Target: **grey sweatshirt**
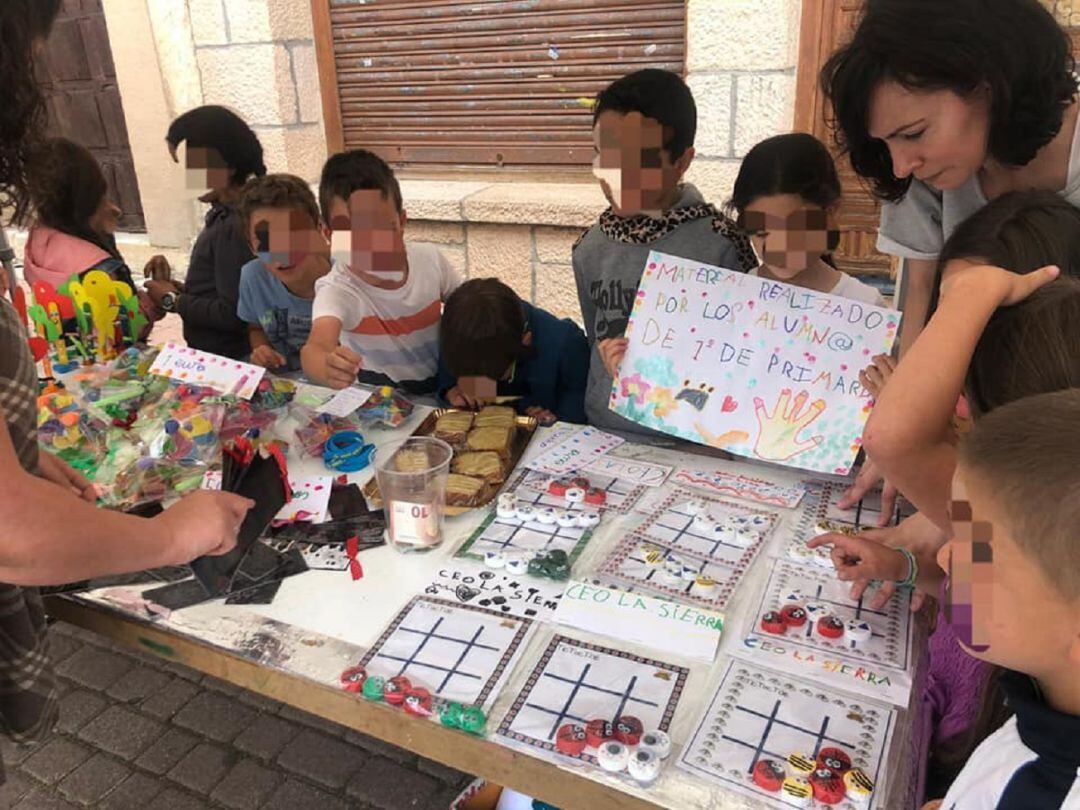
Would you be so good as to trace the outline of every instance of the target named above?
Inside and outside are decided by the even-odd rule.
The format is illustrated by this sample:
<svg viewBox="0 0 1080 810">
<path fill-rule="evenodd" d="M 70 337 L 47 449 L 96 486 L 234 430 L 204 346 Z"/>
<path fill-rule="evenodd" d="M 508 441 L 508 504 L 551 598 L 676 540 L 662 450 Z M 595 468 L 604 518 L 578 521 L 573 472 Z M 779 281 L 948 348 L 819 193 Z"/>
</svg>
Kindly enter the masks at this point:
<svg viewBox="0 0 1080 810">
<path fill-rule="evenodd" d="M 597 223 L 584 233 L 573 249 L 572 260 L 579 299 L 591 353 L 585 397 L 585 411 L 590 424 L 633 440 L 651 443 L 673 443 L 674 437 L 659 433 L 619 416 L 609 409 L 612 380 L 605 369 L 597 348 L 598 341 L 622 336 L 626 330 L 632 306 L 648 255 L 652 250 L 729 269 L 747 271 L 757 265 L 748 241 L 731 221 L 705 202 L 699 191 L 691 184 L 683 184 L 677 202 L 659 218 L 642 215 L 626 218 L 616 216 L 610 209 L 604 212 Z"/>
</svg>

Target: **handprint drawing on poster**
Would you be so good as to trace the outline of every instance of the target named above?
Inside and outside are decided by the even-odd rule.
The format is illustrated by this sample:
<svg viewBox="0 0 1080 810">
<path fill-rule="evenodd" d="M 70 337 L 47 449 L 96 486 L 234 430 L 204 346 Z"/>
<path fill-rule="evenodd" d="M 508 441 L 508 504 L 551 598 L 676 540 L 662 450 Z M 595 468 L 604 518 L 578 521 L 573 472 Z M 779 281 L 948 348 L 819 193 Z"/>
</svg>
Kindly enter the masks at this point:
<svg viewBox="0 0 1080 810">
<path fill-rule="evenodd" d="M 763 460 L 780 462 L 789 460 L 802 453 L 819 446 L 825 439 L 820 435 L 812 436 L 805 440 L 800 440 L 799 435 L 823 414 L 827 407 L 824 400 L 818 399 L 805 408 L 810 393 L 801 391 L 791 403 L 791 389 L 783 389 L 771 413 L 767 409 L 766 403 L 759 397 L 754 397 L 755 411 L 759 431 L 754 448 L 755 454 Z"/>
</svg>

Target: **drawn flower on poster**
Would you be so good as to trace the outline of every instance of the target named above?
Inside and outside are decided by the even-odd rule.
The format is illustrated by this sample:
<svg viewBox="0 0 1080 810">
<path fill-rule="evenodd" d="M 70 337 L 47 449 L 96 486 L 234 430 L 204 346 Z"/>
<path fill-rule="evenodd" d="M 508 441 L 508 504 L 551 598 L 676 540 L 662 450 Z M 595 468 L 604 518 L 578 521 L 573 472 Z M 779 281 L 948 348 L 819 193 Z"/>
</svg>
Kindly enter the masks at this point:
<svg viewBox="0 0 1080 810">
<path fill-rule="evenodd" d="M 645 402 L 645 398 L 651 386 L 645 381 L 640 373 L 621 379 L 622 391 L 622 397 L 633 400 L 635 404 L 640 405 Z"/>
<path fill-rule="evenodd" d="M 652 410 L 655 416 L 660 419 L 664 419 L 674 411 L 678 404 L 671 390 L 671 389 L 658 386 L 652 389 L 649 396 L 649 401 L 653 406 Z"/>
</svg>

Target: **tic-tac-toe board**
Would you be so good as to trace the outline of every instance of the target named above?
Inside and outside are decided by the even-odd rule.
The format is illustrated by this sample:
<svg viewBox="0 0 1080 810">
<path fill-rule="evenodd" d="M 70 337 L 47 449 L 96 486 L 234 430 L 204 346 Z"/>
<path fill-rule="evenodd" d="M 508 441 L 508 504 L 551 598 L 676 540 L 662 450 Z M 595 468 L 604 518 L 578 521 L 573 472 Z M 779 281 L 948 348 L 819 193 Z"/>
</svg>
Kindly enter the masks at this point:
<svg viewBox="0 0 1080 810">
<path fill-rule="evenodd" d="M 533 628 L 533 623 L 527 619 L 493 613 L 476 607 L 453 604 L 428 597 L 415 597 L 397 616 L 360 662 L 368 674 L 389 678 L 404 675 L 413 683 L 446 700 L 488 708 L 497 696 L 499 689 L 518 659 Z"/>
<path fill-rule="evenodd" d="M 670 494 L 633 534 L 623 538 L 600 568 L 600 575 L 638 590 L 650 591 L 717 609 L 722 609 L 751 562 L 776 526 L 777 516 L 773 513 L 677 490 Z M 705 504 L 710 515 L 717 520 L 738 516 L 762 518 L 764 523 L 760 539 L 747 549 L 719 539 L 713 534 L 694 527 L 694 515 L 687 510 L 691 500 Z M 646 558 L 650 550 L 659 550 L 665 562 L 674 558 L 717 583 L 716 592 L 710 596 L 697 592 L 693 580 L 678 580 L 666 575 L 664 564 L 650 565 Z"/>
<path fill-rule="evenodd" d="M 555 741 L 558 728 L 567 723 L 582 725 L 595 718 L 613 722 L 625 714 L 638 718 L 646 730 L 655 729 L 667 731 L 682 693 L 688 672 L 685 668 L 556 635 L 552 640 L 498 728 L 498 734 L 511 744 L 528 747 L 535 753 L 548 759 L 565 759 L 569 756 L 556 751 Z M 597 765 L 595 757 L 586 750 L 578 759 Z"/>
<path fill-rule="evenodd" d="M 535 521 L 522 521 L 516 518 L 499 518 L 493 510 L 482 524 L 466 541 L 455 556 L 483 561 L 485 552 L 497 552 L 504 555 L 518 553 L 530 558 L 540 551 L 562 550 L 566 552 L 572 565 L 592 536 L 592 530 L 579 527 L 562 527 L 555 524 L 546 524 Z"/>
<path fill-rule="evenodd" d="M 777 794 L 756 785 L 752 777 L 755 765 L 762 759 L 772 760 L 783 766 L 788 755 L 798 752 L 815 759 L 822 748 L 841 748 L 876 785 L 869 804 L 858 804 L 847 798 L 833 807 L 848 810 L 885 807 L 885 764 L 896 721 L 895 709 L 835 692 L 829 695 L 788 675 L 738 662 L 730 662 L 703 719 L 679 759 L 680 768 L 736 792 L 758 798 L 780 808 L 789 808 Z"/>
<path fill-rule="evenodd" d="M 830 686 L 907 706 L 912 681 L 914 624 L 910 608 L 910 591 L 900 591 L 879 610 L 869 607 L 875 590 L 871 589 L 858 601 L 850 598 L 850 584 L 837 580 L 833 572 L 802 567 L 785 560 L 777 560 L 764 590 L 756 603 L 744 641 L 734 654 L 779 667 Z M 802 605 L 807 616 L 806 622 L 779 635 L 766 632 L 760 626 L 761 617 L 768 611 L 779 611 L 788 604 Z M 829 614 L 846 623 L 850 620 L 870 631 L 870 638 L 858 645 L 847 628 L 839 639 L 826 638 L 818 632 L 817 622 Z"/>
<path fill-rule="evenodd" d="M 563 476 L 553 476 L 533 470 L 527 469 L 504 491 L 515 491 L 520 502 L 541 506 L 551 506 L 561 509 L 579 510 L 585 508 L 614 511 L 621 513 L 629 512 L 647 488 L 624 480 L 590 471 L 568 473 Z M 605 492 L 605 502 L 601 505 L 569 504 L 561 497 L 548 494 L 547 486 L 552 477 L 565 478 L 579 477 L 588 478 L 591 486 Z"/>
</svg>

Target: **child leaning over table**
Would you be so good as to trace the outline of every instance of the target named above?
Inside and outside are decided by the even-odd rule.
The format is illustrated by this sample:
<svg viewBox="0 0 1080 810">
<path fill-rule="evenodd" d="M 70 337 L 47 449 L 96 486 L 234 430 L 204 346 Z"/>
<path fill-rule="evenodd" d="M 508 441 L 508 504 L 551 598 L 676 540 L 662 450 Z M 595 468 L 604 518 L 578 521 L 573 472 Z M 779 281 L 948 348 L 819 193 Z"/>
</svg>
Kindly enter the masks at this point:
<svg viewBox="0 0 1080 810">
<path fill-rule="evenodd" d="M 517 410 L 548 424 L 557 420 L 581 423 L 585 421 L 584 401 L 589 362 L 589 346 L 579 326 L 569 319 L 558 319 L 546 311 L 521 300 L 509 286 L 494 278 L 467 280 L 447 299 L 443 313 L 440 336 L 439 399 L 453 406 L 473 408 L 496 396 L 520 397 L 514 404 Z"/>
<path fill-rule="evenodd" d="M 611 388 L 628 345 L 624 336 L 647 256 L 653 250 L 742 272 L 757 266 L 748 241 L 731 221 L 705 200 L 694 186 L 681 182 L 693 159 L 697 118 L 696 107 L 689 87 L 674 73 L 648 68 L 623 77 L 599 92 L 594 109 L 595 173 L 610 206 L 573 247 L 572 261 L 582 313 L 592 353 L 585 402 L 589 422 L 603 429 L 662 438 L 657 434 L 609 410 Z"/>
<path fill-rule="evenodd" d="M 298 371 L 301 367 L 300 352 L 310 334 L 316 281 L 330 270 L 330 248 L 327 233 L 322 229 L 318 206 L 313 193 L 303 179 L 287 174 L 271 174 L 250 181 L 245 188 L 238 209 L 243 226 L 256 257 L 242 267 L 239 293 L 238 316 L 247 323 L 252 363 L 277 371 Z"/>
<path fill-rule="evenodd" d="M 393 385 L 414 394 L 431 394 L 436 390 L 439 343 L 439 323 L 443 302 L 462 281 L 442 254 L 431 246 L 404 243 L 406 219 L 400 187 L 389 165 L 371 152 L 356 150 L 332 156 L 323 168 L 319 193 L 323 218 L 332 230 L 332 270 L 317 282 L 311 334 L 301 353 L 303 369 L 309 378 L 334 388 L 344 388 L 357 381 L 378 385 Z"/>
</svg>

